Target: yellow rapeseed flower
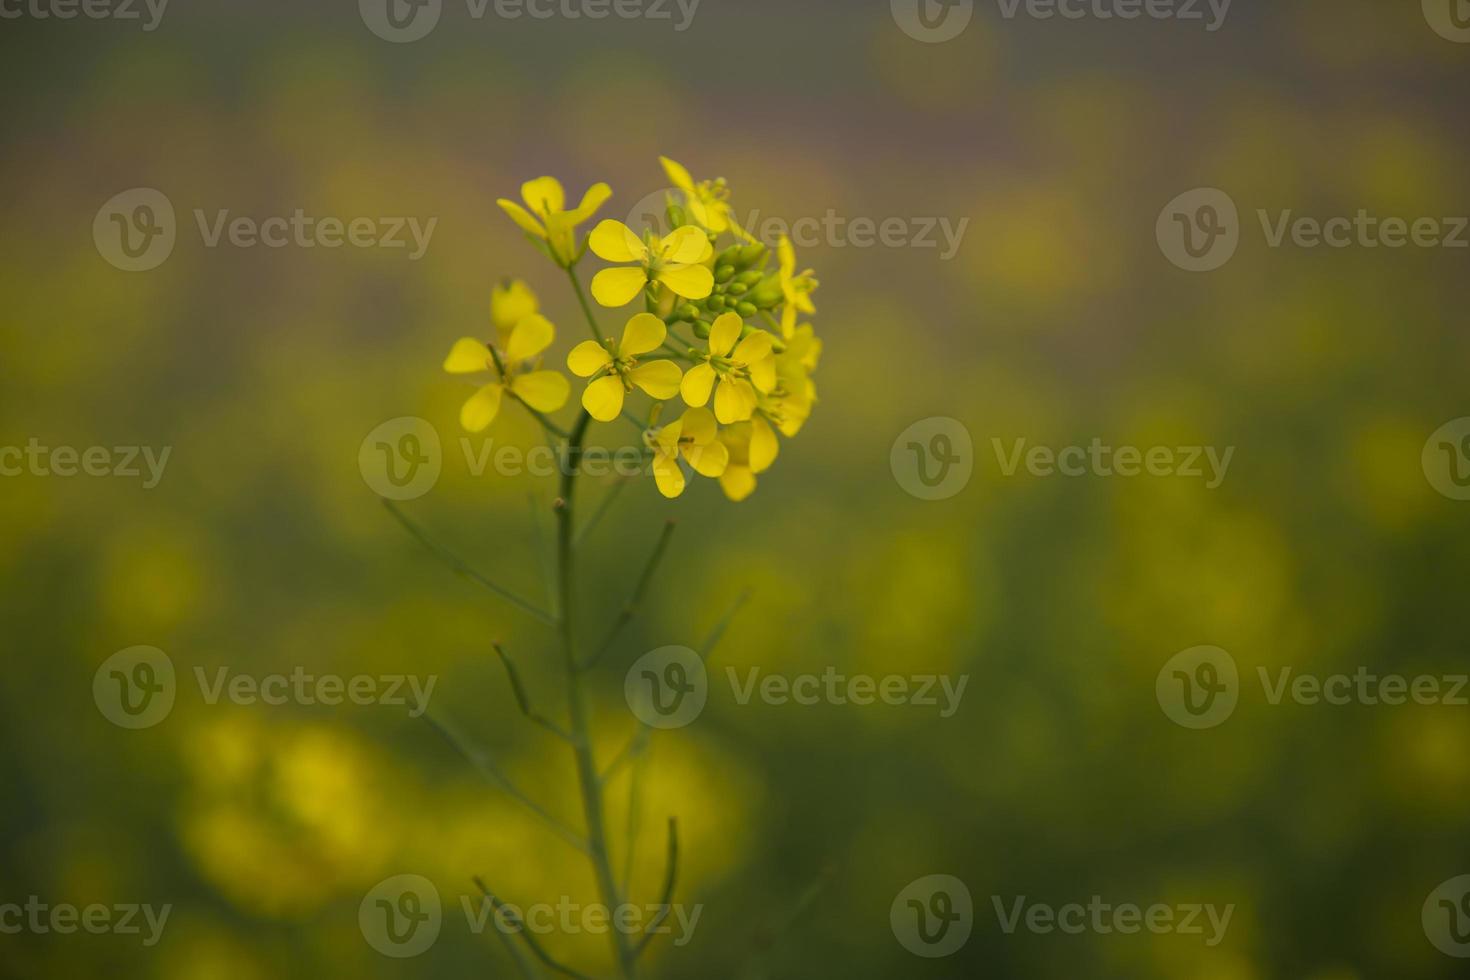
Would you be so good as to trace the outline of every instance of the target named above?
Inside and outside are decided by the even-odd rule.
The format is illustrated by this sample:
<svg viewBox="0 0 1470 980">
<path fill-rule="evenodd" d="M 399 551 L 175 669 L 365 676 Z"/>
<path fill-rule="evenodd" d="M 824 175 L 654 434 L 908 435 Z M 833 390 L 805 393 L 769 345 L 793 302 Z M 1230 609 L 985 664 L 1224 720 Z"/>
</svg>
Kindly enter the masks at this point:
<svg viewBox="0 0 1470 980">
<path fill-rule="evenodd" d="M 782 318 L 783 339 L 791 339 L 799 314 L 813 315 L 816 311 L 809 294 L 819 286 L 812 269 L 797 273 L 795 251 L 788 237 L 783 234 L 778 241 L 779 279 L 785 301 Z"/>
<path fill-rule="evenodd" d="M 498 341 L 503 348 L 513 327 L 522 320 L 539 312 L 539 301 L 535 294 L 524 280 L 516 279 L 502 282 L 494 287 L 491 298 L 491 319 L 496 331 Z"/>
<path fill-rule="evenodd" d="M 729 458 L 728 447 L 719 439 L 715 418 L 707 408 L 690 408 L 678 419 L 645 437 L 654 452 L 652 465 L 658 490 L 666 497 L 673 498 L 680 496 L 686 485 L 686 479 L 679 463 L 681 455 L 695 471 L 706 477 L 717 478 L 724 473 Z"/>
<path fill-rule="evenodd" d="M 692 225 L 682 226 L 663 239 L 650 233 L 648 241 L 643 240 L 622 222 L 608 219 L 599 223 L 589 237 L 589 246 L 593 253 L 609 262 L 634 263 L 638 265 L 605 269 L 597 273 L 591 284 L 591 292 L 602 306 L 621 307 L 627 305 L 651 282 L 661 283 L 674 293 L 687 299 L 702 299 L 709 296 L 714 286 L 713 272 L 703 264 L 713 255 L 713 249 L 705 232 Z"/>
<path fill-rule="evenodd" d="M 741 341 L 744 323 L 736 313 L 724 313 L 714 321 L 708 340 L 708 349 L 699 363 L 690 368 L 683 378 L 681 392 L 687 405 L 700 408 L 709 402 L 712 388 L 714 392 L 714 414 L 720 423 L 727 425 L 750 419 L 756 407 L 758 393 L 771 393 L 778 381 L 771 334 L 757 329 Z"/>
<path fill-rule="evenodd" d="M 655 350 L 663 344 L 667 334 L 667 327 L 658 317 L 643 312 L 628 320 L 621 341 L 605 345 L 589 340 L 577 345 L 568 355 L 567 363 L 570 370 L 579 377 L 592 378 L 583 394 L 582 405 L 594 419 L 605 422 L 616 419 L 622 411 L 625 395 L 637 386 L 656 399 L 667 400 L 678 394 L 682 373 L 678 365 L 668 360 L 656 360 L 640 364 L 637 357 Z"/>
<path fill-rule="evenodd" d="M 522 319 L 510 332 L 502 355 L 475 338 L 462 338 L 455 343 L 444 363 L 444 370 L 451 374 L 473 374 L 494 370 L 501 379 L 481 386 L 461 408 L 460 422 L 467 431 L 478 432 L 489 426 L 498 413 L 503 395 L 507 391 L 536 411 L 544 413 L 558 410 L 566 403 L 570 389 L 567 379 L 557 371 L 549 370 L 522 371 L 524 366 L 547 348 L 554 339 L 554 327 L 544 316 L 533 314 Z"/>
<path fill-rule="evenodd" d="M 672 184 L 683 193 L 688 214 L 695 222 L 711 232 L 719 234 L 729 231 L 737 237 L 752 242 L 756 240 L 735 221 L 729 199 L 729 190 L 723 178 L 712 181 L 696 182 L 686 168 L 669 158 L 660 156 L 659 160 Z"/>
<path fill-rule="evenodd" d="M 541 177 L 522 185 L 522 195 L 526 208 L 506 199 L 498 199 L 497 204 L 527 233 L 546 242 L 552 257 L 565 268 L 577 261 L 579 250 L 576 235 L 577 226 L 591 217 L 612 194 L 607 183 L 598 183 L 589 188 L 578 207 L 569 211 L 564 209 L 566 201 L 562 185 L 553 177 Z"/>
</svg>

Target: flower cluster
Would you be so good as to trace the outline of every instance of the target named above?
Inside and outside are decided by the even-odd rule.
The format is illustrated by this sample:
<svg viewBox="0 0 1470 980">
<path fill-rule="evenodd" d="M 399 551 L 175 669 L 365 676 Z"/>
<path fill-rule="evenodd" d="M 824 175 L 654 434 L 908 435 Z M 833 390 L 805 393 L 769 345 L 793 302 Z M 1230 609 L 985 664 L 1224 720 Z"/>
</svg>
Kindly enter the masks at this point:
<svg viewBox="0 0 1470 980">
<path fill-rule="evenodd" d="M 543 253 L 571 276 L 593 337 L 574 346 L 565 360 L 570 373 L 587 380 L 580 402 L 587 415 L 601 423 L 627 419 L 639 429 L 659 491 L 669 498 L 681 495 L 691 473 L 718 480 L 729 499 L 743 500 L 778 456 L 780 437 L 793 438 L 807 421 L 816 398 L 812 376 L 820 359 L 821 343 L 808 320 L 816 312 L 811 296 L 818 283 L 811 270 L 798 272 L 794 248 L 783 236 L 774 254 L 740 227 L 730 206 L 730 191 L 724 180 L 696 181 L 678 162 L 660 158 L 674 191 L 667 198 L 668 231 L 602 219 L 584 239 L 580 229 L 612 195 L 606 183 L 592 186 L 575 209 L 567 210 L 564 189 L 554 178 L 543 177 L 522 186 L 523 206 L 505 199 L 498 203 Z M 555 330 L 526 283 L 516 280 L 497 288 L 491 300 L 494 340 L 460 339 L 443 365 L 453 374 L 489 373 L 460 412 L 463 427 L 479 432 L 493 421 L 506 395 L 528 407 L 544 423 L 570 399 L 570 387 L 564 375 L 541 367 L 540 357 L 554 341 Z M 591 296 L 604 308 L 621 309 L 642 300 L 615 338 L 604 335 L 581 291 L 577 267 L 588 251 L 610 264 L 591 279 Z M 653 399 L 642 417 L 629 408 L 628 397 L 637 391 Z M 680 416 L 665 420 L 665 402 L 685 404 Z"/>
</svg>

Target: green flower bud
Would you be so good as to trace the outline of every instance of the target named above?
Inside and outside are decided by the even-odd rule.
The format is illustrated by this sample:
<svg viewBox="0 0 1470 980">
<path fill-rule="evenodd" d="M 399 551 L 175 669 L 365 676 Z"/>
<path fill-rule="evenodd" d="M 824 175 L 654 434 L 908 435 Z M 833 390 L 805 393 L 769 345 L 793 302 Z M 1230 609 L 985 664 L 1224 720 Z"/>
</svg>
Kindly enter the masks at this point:
<svg viewBox="0 0 1470 980">
<path fill-rule="evenodd" d="M 686 303 L 677 308 L 676 314 L 679 319 L 692 322 L 698 319 L 700 311 L 699 308 L 692 303 Z"/>
<path fill-rule="evenodd" d="M 771 309 L 785 300 L 779 277 L 775 276 L 769 276 L 761 281 L 757 287 L 747 296 L 748 300 L 761 309 Z"/>
<path fill-rule="evenodd" d="M 724 310 L 726 304 L 724 297 L 718 294 L 715 294 L 710 296 L 707 302 L 707 307 L 711 312 L 718 313 Z"/>
<path fill-rule="evenodd" d="M 680 205 L 672 202 L 668 205 L 667 214 L 671 228 L 678 228 L 683 226 L 688 223 L 685 209 Z"/>
<path fill-rule="evenodd" d="M 697 320 L 693 324 L 693 331 L 696 336 L 701 339 L 707 339 L 711 333 L 712 325 L 709 321 Z"/>
<path fill-rule="evenodd" d="M 735 281 L 747 286 L 753 286 L 761 281 L 765 275 L 764 271 L 757 269 L 753 269 L 742 273 L 736 277 Z"/>
<path fill-rule="evenodd" d="M 730 265 L 722 265 L 717 267 L 714 276 L 716 282 L 721 284 L 726 283 L 733 279 L 736 274 L 736 270 L 734 266 Z"/>
<path fill-rule="evenodd" d="M 743 318 L 748 318 L 756 316 L 758 312 L 758 308 L 753 304 L 749 302 L 740 302 L 735 307 L 736 312 Z"/>
<path fill-rule="evenodd" d="M 741 265 L 748 267 L 763 263 L 768 250 L 764 244 L 756 243 L 741 247 Z"/>
<path fill-rule="evenodd" d="M 730 266 L 739 266 L 742 247 L 738 245 L 733 245 L 721 252 L 716 262 L 717 267 L 729 265 Z"/>
</svg>

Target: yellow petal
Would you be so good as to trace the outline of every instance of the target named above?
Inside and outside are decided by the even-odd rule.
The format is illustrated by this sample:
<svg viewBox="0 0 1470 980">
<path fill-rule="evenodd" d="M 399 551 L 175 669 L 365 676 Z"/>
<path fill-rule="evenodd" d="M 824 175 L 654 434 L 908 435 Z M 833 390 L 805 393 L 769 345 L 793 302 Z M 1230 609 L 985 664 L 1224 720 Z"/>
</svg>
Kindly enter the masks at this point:
<svg viewBox="0 0 1470 980">
<path fill-rule="evenodd" d="M 461 426 L 469 432 L 479 432 L 489 426 L 498 413 L 502 399 L 502 386 L 498 383 L 483 386 L 463 405 L 460 416 Z"/>
<path fill-rule="evenodd" d="M 755 391 L 747 381 L 726 377 L 720 381 L 715 391 L 714 404 L 715 415 L 721 424 L 729 424 L 749 420 L 752 416 L 756 403 Z"/>
<path fill-rule="evenodd" d="M 543 316 L 536 313 L 519 321 L 512 330 L 507 342 L 506 357 L 511 362 L 520 362 L 534 357 L 546 349 L 554 340 L 554 326 Z"/>
<path fill-rule="evenodd" d="M 597 273 L 591 284 L 591 290 L 594 296 L 601 305 L 615 308 L 627 305 L 642 291 L 647 282 L 646 272 L 639 266 L 628 266 L 604 269 Z"/>
<path fill-rule="evenodd" d="M 695 300 L 707 298 L 713 291 L 714 280 L 712 272 L 704 265 L 691 265 L 687 266 L 669 266 L 660 270 L 655 278 L 678 295 L 688 299 Z"/>
<path fill-rule="evenodd" d="M 706 445 L 685 446 L 684 456 L 698 473 L 709 478 L 719 477 L 726 470 L 729 459 L 728 449 L 722 442 L 714 441 Z"/>
<path fill-rule="evenodd" d="M 606 422 L 614 420 L 620 415 L 624 401 L 625 391 L 620 378 L 610 375 L 596 380 L 589 384 L 583 393 L 582 404 L 585 410 L 596 420 Z"/>
<path fill-rule="evenodd" d="M 523 208 L 514 202 L 504 199 L 500 199 L 496 202 L 518 226 L 528 233 L 543 239 L 547 237 L 544 227 Z"/>
<path fill-rule="evenodd" d="M 697 264 L 706 261 L 712 254 L 713 250 L 705 232 L 698 227 L 687 225 L 677 229 L 661 242 L 660 257 L 665 261 L 677 264 Z"/>
<path fill-rule="evenodd" d="M 699 407 L 687 409 L 682 418 L 682 436 L 692 441 L 693 445 L 700 446 L 706 445 L 714 441 L 717 435 L 716 421 L 713 415 L 707 408 Z"/>
<path fill-rule="evenodd" d="M 565 209 L 565 195 L 561 184 L 553 177 L 541 177 L 523 184 L 522 189 L 522 196 L 530 210 L 534 214 L 543 216 L 551 212 L 558 212 Z"/>
<path fill-rule="evenodd" d="M 612 195 L 611 188 L 605 183 L 599 182 L 588 189 L 584 195 L 579 206 L 568 215 L 572 223 L 580 223 L 591 217 Z"/>
<path fill-rule="evenodd" d="M 632 229 L 622 222 L 606 218 L 594 228 L 589 237 L 589 247 L 594 254 L 607 261 L 622 263 L 641 261 L 647 255 L 647 247 Z"/>
<path fill-rule="evenodd" d="M 680 440 L 682 436 L 682 419 L 671 422 L 659 429 L 655 438 L 659 451 L 671 457 L 677 455 Z"/>
<path fill-rule="evenodd" d="M 773 464 L 779 452 L 779 443 L 774 432 L 768 422 L 762 417 L 758 415 L 753 418 L 749 452 L 749 463 L 751 470 L 755 473 L 763 472 Z"/>
<path fill-rule="evenodd" d="M 693 366 L 684 374 L 681 385 L 681 393 L 688 406 L 701 407 L 708 403 L 716 377 L 716 371 L 707 363 L 701 363 Z"/>
<path fill-rule="evenodd" d="M 491 299 L 491 320 L 498 330 L 507 331 L 524 318 L 538 312 L 539 307 L 537 297 L 525 281 L 517 279 L 497 286 L 493 289 Z"/>
<path fill-rule="evenodd" d="M 749 364 L 751 382 L 761 393 L 769 393 L 776 387 L 777 381 L 776 363 L 774 357 L 768 356 Z"/>
<path fill-rule="evenodd" d="M 736 346 L 732 356 L 737 362 L 752 364 L 758 361 L 771 356 L 773 349 L 771 336 L 763 330 L 758 329 L 753 331 Z"/>
<path fill-rule="evenodd" d="M 588 340 L 579 344 L 568 353 L 567 366 L 572 373 L 580 377 L 590 377 L 611 363 L 612 357 L 606 348 L 594 341 Z"/>
<path fill-rule="evenodd" d="M 627 323 L 618 349 L 621 356 L 636 356 L 650 352 L 662 345 L 667 336 L 667 328 L 661 319 L 649 313 L 640 313 L 631 318 Z"/>
<path fill-rule="evenodd" d="M 641 364 L 628 373 L 628 379 L 655 399 L 664 400 L 672 398 L 679 393 L 682 373 L 678 365 L 668 360 L 657 360 Z"/>
<path fill-rule="evenodd" d="M 778 254 L 781 279 L 786 280 L 793 276 L 796 269 L 796 259 L 793 246 L 789 238 L 783 234 L 780 238 L 778 244 Z"/>
<path fill-rule="evenodd" d="M 475 373 L 488 370 L 492 363 L 489 351 L 485 344 L 473 338 L 461 338 L 455 342 L 443 365 L 445 371 L 452 374 L 462 374 Z"/>
<path fill-rule="evenodd" d="M 686 168 L 669 158 L 660 156 L 659 160 L 673 185 L 687 194 L 693 195 L 695 190 L 693 178 Z"/>
<path fill-rule="evenodd" d="M 709 349 L 712 354 L 723 357 L 729 356 L 738 342 L 744 325 L 738 314 L 728 312 L 722 314 L 714 321 L 709 338 Z"/>
<path fill-rule="evenodd" d="M 756 479 L 749 466 L 728 466 L 720 477 L 720 484 L 726 495 L 731 501 L 738 502 L 749 496 L 756 489 Z"/>
<path fill-rule="evenodd" d="M 564 406 L 570 394 L 570 385 L 566 378 L 557 371 L 545 370 L 514 376 L 509 389 L 519 398 L 536 411 L 547 413 L 556 411 Z"/>
<path fill-rule="evenodd" d="M 675 457 L 660 452 L 654 457 L 652 466 L 657 487 L 662 495 L 671 499 L 680 496 L 686 487 L 686 479 Z"/>
</svg>

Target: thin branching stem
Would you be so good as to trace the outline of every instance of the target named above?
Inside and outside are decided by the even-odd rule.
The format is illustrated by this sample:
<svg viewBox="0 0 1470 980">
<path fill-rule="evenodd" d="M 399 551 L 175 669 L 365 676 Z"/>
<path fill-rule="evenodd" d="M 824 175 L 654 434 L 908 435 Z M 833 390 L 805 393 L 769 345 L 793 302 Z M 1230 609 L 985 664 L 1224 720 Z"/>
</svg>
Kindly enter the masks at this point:
<svg viewBox="0 0 1470 980">
<path fill-rule="evenodd" d="M 612 646 L 621 631 L 635 616 L 654 575 L 667 549 L 675 524 L 674 520 L 668 520 L 665 524 L 658 540 L 649 558 L 630 598 L 612 625 L 601 645 L 593 655 L 584 665 L 584 669 L 594 666 Z"/>
<path fill-rule="evenodd" d="M 483 751 L 472 747 L 449 726 L 431 715 L 425 714 L 424 719 L 478 771 L 489 781 L 544 822 L 557 834 L 580 851 L 589 852 L 589 844 L 573 830 L 556 818 L 517 787 L 500 771 Z"/>
<path fill-rule="evenodd" d="M 496 913 L 505 917 L 510 924 L 517 927 L 517 931 L 533 954 L 539 960 L 550 969 L 576 980 L 593 980 L 590 976 L 580 972 L 559 962 L 550 956 L 535 938 L 517 912 L 504 903 L 490 891 L 479 876 L 474 876 L 473 881 L 490 902 Z"/>
<path fill-rule="evenodd" d="M 641 939 L 634 949 L 634 956 L 639 956 L 654 938 L 658 928 L 671 911 L 671 905 L 677 882 L 679 853 L 677 823 L 677 818 L 670 816 L 668 824 L 668 844 L 665 881 L 657 912 L 650 921 Z"/>
<path fill-rule="evenodd" d="M 647 746 L 651 729 L 641 723 L 625 745 L 603 771 L 600 778 L 604 786 L 625 767 L 639 758 Z"/>
<path fill-rule="evenodd" d="M 563 471 L 557 508 L 557 573 L 560 615 L 559 622 L 566 676 L 569 723 L 583 805 L 589 855 L 604 905 L 611 909 L 621 905 L 619 888 L 613 874 L 606 838 L 603 795 L 590 734 L 590 711 L 577 651 L 574 594 L 574 516 L 577 467 L 574 463 Z M 614 928 L 609 934 L 621 976 L 627 980 L 636 976 L 636 963 L 629 937 Z M 568 459 L 575 459 L 592 417 L 583 411 L 568 440 Z"/>
<path fill-rule="evenodd" d="M 569 279 L 594 338 L 601 344 L 606 344 L 606 339 L 600 328 L 584 293 L 574 266 L 568 265 L 566 269 Z"/>
<path fill-rule="evenodd" d="M 628 476 L 617 480 L 602 498 L 593 514 L 576 533 L 574 539 L 574 547 L 580 546 L 582 540 L 596 528 L 631 480 Z"/>
<path fill-rule="evenodd" d="M 561 727 L 533 709 L 519 674 L 513 662 L 505 652 L 500 643 L 494 642 L 492 647 L 503 665 L 510 681 L 514 695 L 522 712 L 528 719 L 544 728 L 563 740 L 572 741 L 572 736 Z"/>
<path fill-rule="evenodd" d="M 456 573 L 482 586 L 531 615 L 539 621 L 548 625 L 556 625 L 556 619 L 515 593 L 498 585 L 468 566 L 465 562 L 432 539 L 405 516 L 393 501 L 384 499 L 384 505 L 412 536 Z"/>
</svg>

